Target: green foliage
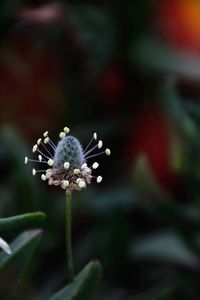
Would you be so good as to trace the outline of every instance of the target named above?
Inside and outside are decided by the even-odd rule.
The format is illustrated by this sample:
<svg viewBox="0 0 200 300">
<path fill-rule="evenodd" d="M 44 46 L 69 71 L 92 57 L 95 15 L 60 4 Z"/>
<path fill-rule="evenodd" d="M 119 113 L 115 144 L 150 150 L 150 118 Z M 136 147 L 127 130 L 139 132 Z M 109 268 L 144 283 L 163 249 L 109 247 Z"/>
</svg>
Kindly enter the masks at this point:
<svg viewBox="0 0 200 300">
<path fill-rule="evenodd" d="M 40 240 L 42 232 L 41 230 L 31 230 L 23 233 L 16 238 L 11 244 L 12 255 L 9 256 L 2 252 L 0 254 L 0 295 L 2 299 L 24 299 L 22 295 L 20 298 L 20 293 L 19 284 L 26 269 L 28 264 L 31 260 L 33 254 Z M 19 288 L 16 290 L 17 286 Z"/>
<path fill-rule="evenodd" d="M 130 52 L 130 56 L 134 63 L 138 64 L 139 67 L 146 73 L 152 73 L 153 77 L 156 74 L 165 76 L 166 74 L 171 75 L 176 75 L 193 80 L 197 80 L 200 75 L 200 65 L 198 57 L 191 55 L 186 52 L 179 51 L 170 47 L 170 46 L 152 37 L 146 36 L 138 40 L 136 44 L 134 43 L 132 47 Z"/>
<path fill-rule="evenodd" d="M 160 232 L 151 235 L 139 240 L 139 241 L 134 243 L 133 248 L 134 257 L 140 259 L 158 261 L 162 262 L 162 263 L 183 265 L 184 266 L 194 268 L 199 264 L 199 259 L 189 248 L 181 239 L 180 236 L 172 232 Z"/>
<path fill-rule="evenodd" d="M 1 218 L 0 221 L 0 236 L 5 234 L 7 236 L 11 237 L 15 236 L 22 231 L 34 228 L 39 228 L 43 227 L 43 223 L 45 219 L 45 214 L 41 212 L 35 212 L 33 213 L 28 213 L 11 217 L 5 218 Z"/>
<path fill-rule="evenodd" d="M 78 274 L 70 284 L 55 295 L 49 299 L 52 300 L 66 300 L 64 299 L 71 300 L 88 300 L 92 299 L 92 295 L 93 296 L 98 284 L 101 277 L 102 269 L 100 263 L 97 261 L 92 261 Z"/>
</svg>

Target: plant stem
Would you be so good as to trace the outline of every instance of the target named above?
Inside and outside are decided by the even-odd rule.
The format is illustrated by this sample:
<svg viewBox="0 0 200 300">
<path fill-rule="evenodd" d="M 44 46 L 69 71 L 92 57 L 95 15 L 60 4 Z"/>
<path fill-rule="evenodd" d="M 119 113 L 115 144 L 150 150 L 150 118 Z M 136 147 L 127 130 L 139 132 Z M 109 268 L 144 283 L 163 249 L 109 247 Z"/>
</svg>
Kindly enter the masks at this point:
<svg viewBox="0 0 200 300">
<path fill-rule="evenodd" d="M 67 191 L 66 194 L 66 239 L 67 263 L 68 275 L 70 280 L 72 281 L 74 277 L 73 260 L 72 253 L 72 249 L 71 232 L 72 215 L 71 208 L 71 202 L 72 196 L 70 191 Z"/>
</svg>

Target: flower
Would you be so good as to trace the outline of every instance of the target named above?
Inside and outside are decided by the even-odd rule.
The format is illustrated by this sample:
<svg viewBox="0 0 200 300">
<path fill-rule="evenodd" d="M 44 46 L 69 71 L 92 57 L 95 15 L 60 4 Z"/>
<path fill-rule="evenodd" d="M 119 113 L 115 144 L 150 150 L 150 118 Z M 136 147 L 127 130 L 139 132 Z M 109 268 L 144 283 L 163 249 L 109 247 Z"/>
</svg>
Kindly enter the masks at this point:
<svg viewBox="0 0 200 300">
<path fill-rule="evenodd" d="M 12 253 L 10 248 L 6 241 L 1 238 L 0 239 L 0 248 L 4 250 L 6 253 L 10 255 Z"/>
<path fill-rule="evenodd" d="M 112 153 L 107 147 L 106 149 L 97 153 L 93 153 L 96 149 L 100 150 L 103 146 L 103 140 L 98 140 L 96 131 L 93 135 L 92 139 L 84 150 L 82 146 L 77 138 L 67 134 L 71 131 L 68 127 L 64 127 L 63 131 L 58 134 L 60 139 L 57 145 L 55 145 L 49 136 L 48 131 L 44 132 L 43 137 L 38 139 L 36 144 L 33 145 L 32 152 L 38 154 L 37 160 L 26 157 L 25 158 L 24 162 L 26 165 L 29 161 L 47 165 L 49 168 L 41 170 L 32 169 L 32 175 L 34 176 L 38 173 L 42 173 L 40 178 L 44 181 L 47 180 L 49 185 L 53 185 L 60 186 L 64 189 L 68 191 L 77 190 L 81 190 L 91 183 L 93 177 L 95 178 L 97 183 L 101 182 L 103 178 L 100 175 L 96 177 L 92 175 L 93 170 L 97 169 L 99 167 L 99 163 L 95 162 L 89 167 L 87 163 L 88 159 L 104 154 L 108 156 Z M 96 142 L 94 146 L 90 148 L 94 142 Z"/>
</svg>

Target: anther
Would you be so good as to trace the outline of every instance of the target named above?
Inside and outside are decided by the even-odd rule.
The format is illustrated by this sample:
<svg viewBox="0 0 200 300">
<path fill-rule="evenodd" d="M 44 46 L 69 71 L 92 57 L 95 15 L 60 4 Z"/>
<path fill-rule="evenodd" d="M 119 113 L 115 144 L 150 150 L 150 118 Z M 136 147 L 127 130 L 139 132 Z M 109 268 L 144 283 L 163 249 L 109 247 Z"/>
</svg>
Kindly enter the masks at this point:
<svg viewBox="0 0 200 300">
<path fill-rule="evenodd" d="M 63 186 L 66 187 L 70 186 L 69 185 L 69 181 L 68 180 L 64 180 L 63 182 Z"/>
<path fill-rule="evenodd" d="M 80 171 L 79 169 L 74 169 L 74 174 L 77 175 L 81 172 Z"/>
<path fill-rule="evenodd" d="M 103 145 L 103 144 L 102 140 L 99 140 L 98 144 L 98 148 L 101 149 Z"/>
<path fill-rule="evenodd" d="M 105 151 L 105 154 L 108 156 L 110 156 L 111 152 L 110 149 L 107 148 Z"/>
<path fill-rule="evenodd" d="M 85 188 L 86 186 L 86 184 L 84 180 L 80 180 L 78 184 L 80 188 Z"/>
<path fill-rule="evenodd" d="M 65 162 L 64 165 L 64 169 L 69 169 L 70 165 L 70 163 L 69 162 Z"/>
<path fill-rule="evenodd" d="M 32 169 L 32 175 L 35 176 L 36 174 L 36 170 L 34 169 Z"/>
<path fill-rule="evenodd" d="M 52 174 L 52 170 L 51 169 L 47 169 L 46 172 L 46 178 L 49 179 L 50 178 Z"/>
<path fill-rule="evenodd" d="M 48 135 L 48 131 L 45 131 L 43 134 L 44 137 L 47 137 Z"/>
<path fill-rule="evenodd" d="M 43 175 L 42 173 L 41 178 L 43 181 L 46 181 L 47 178 L 44 173 Z"/>
<path fill-rule="evenodd" d="M 67 133 L 66 134 L 70 132 L 70 129 L 68 127 L 64 127 L 63 131 L 65 132 L 63 133 Z"/>
<path fill-rule="evenodd" d="M 87 168 L 87 163 L 83 163 L 83 166 L 82 164 L 81 169 L 83 169 Z"/>
<path fill-rule="evenodd" d="M 102 176 L 98 176 L 97 179 L 97 183 L 99 183 L 103 180 Z"/>
<path fill-rule="evenodd" d="M 98 133 L 94 132 L 93 137 L 96 141 L 97 139 L 97 134 Z"/>
<path fill-rule="evenodd" d="M 49 137 L 46 137 L 44 140 L 44 144 L 47 144 L 49 141 Z"/>
<path fill-rule="evenodd" d="M 94 162 L 92 166 L 93 169 L 97 169 L 99 165 L 99 163 L 95 162 Z"/>
<path fill-rule="evenodd" d="M 64 132 L 60 132 L 59 136 L 61 139 L 65 137 L 66 135 L 66 133 Z"/>
<path fill-rule="evenodd" d="M 79 183 L 82 179 L 81 178 L 77 178 L 76 181 L 77 184 L 79 184 Z"/>
<path fill-rule="evenodd" d="M 40 137 L 37 141 L 37 145 L 41 145 L 40 144 L 42 140 Z"/>
<path fill-rule="evenodd" d="M 52 159 L 49 159 L 47 163 L 48 163 L 49 166 L 52 166 L 54 162 L 53 161 Z"/>
<path fill-rule="evenodd" d="M 28 162 L 28 157 L 25 157 L 24 162 L 26 165 Z"/>
<path fill-rule="evenodd" d="M 36 152 L 38 147 L 37 144 L 35 144 L 32 149 L 32 152 L 35 153 Z"/>
<path fill-rule="evenodd" d="M 38 155 L 38 159 L 41 163 L 42 159 L 42 156 L 40 155 Z"/>
</svg>

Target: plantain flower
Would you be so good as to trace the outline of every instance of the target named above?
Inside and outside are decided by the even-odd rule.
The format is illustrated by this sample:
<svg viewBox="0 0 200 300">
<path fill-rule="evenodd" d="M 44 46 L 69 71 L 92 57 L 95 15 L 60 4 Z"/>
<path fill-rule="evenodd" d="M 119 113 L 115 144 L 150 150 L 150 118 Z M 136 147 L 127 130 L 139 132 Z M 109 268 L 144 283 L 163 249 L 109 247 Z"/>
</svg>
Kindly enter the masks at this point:
<svg viewBox="0 0 200 300">
<path fill-rule="evenodd" d="M 37 163 L 46 167 L 41 169 L 32 169 L 32 175 L 34 176 L 39 173 L 43 181 L 47 181 L 49 185 L 59 186 L 67 191 L 79 190 L 78 191 L 83 189 L 95 179 L 98 184 L 104 179 L 100 175 L 96 176 L 93 175 L 93 171 L 99 167 L 99 163 L 95 161 L 89 166 L 89 160 L 103 154 L 108 156 L 112 153 L 108 148 L 101 150 L 103 147 L 103 141 L 97 139 L 97 133 L 94 133 L 91 140 L 84 150 L 79 140 L 76 137 L 69 135 L 70 130 L 68 127 L 64 127 L 63 131 L 59 133 L 59 141 L 56 146 L 49 136 L 48 131 L 44 132 L 43 137 L 38 139 L 36 144 L 33 145 L 32 152 L 37 155 L 37 159 L 30 159 L 25 157 L 24 163 L 33 162 Z M 98 153 L 94 151 L 98 149 Z"/>
</svg>

